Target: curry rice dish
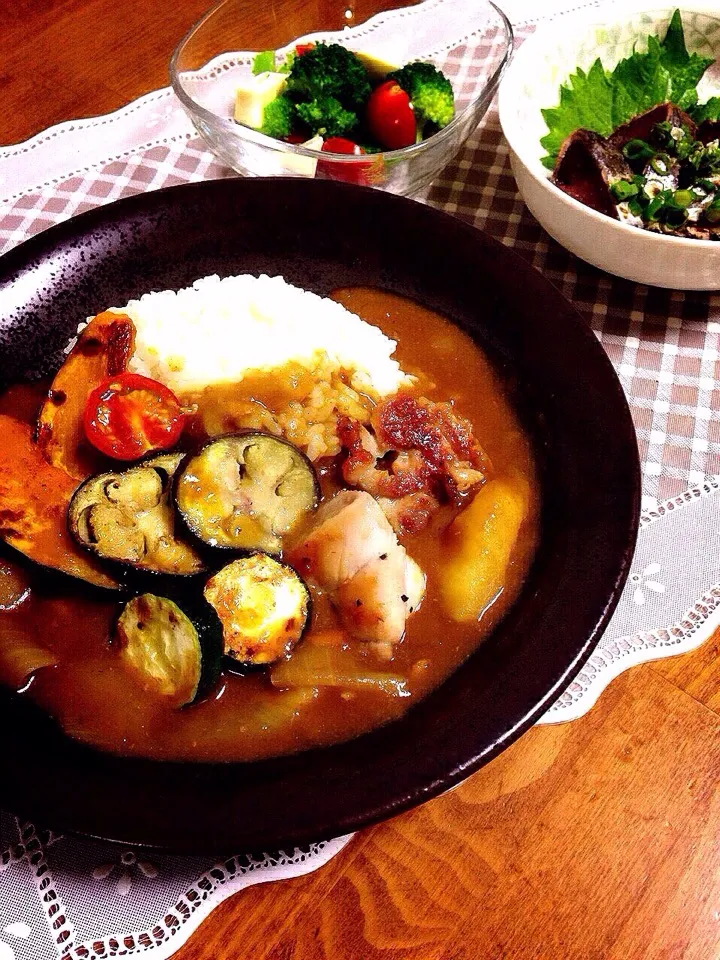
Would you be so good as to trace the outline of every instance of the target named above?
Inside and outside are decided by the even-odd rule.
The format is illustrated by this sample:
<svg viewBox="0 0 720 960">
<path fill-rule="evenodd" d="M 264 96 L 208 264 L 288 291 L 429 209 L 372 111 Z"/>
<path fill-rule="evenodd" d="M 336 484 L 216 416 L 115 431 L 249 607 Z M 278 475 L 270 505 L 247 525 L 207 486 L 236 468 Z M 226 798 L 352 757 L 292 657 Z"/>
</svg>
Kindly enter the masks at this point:
<svg viewBox="0 0 720 960">
<path fill-rule="evenodd" d="M 9 548 L 0 564 L 0 679 L 47 710 L 69 735 L 113 753 L 171 759 L 251 760 L 345 740 L 399 716 L 452 672 L 490 632 L 517 597 L 537 546 L 540 495 L 531 443 L 514 412 L 505 385 L 479 347 L 451 322 L 409 300 L 372 288 L 343 289 L 324 299 L 271 276 L 198 279 L 188 290 L 152 293 L 83 322 L 51 384 L 17 384 L 0 396 L 0 534 Z"/>
</svg>

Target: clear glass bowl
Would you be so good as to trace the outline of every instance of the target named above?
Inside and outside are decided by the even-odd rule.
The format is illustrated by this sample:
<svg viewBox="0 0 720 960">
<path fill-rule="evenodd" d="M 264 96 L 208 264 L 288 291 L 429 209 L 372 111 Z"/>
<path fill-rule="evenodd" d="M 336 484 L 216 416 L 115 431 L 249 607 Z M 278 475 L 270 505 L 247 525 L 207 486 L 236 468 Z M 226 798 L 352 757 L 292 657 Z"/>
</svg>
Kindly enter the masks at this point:
<svg viewBox="0 0 720 960">
<path fill-rule="evenodd" d="M 176 49 L 170 61 L 171 82 L 175 92 L 201 136 L 217 156 L 243 176 L 300 176 L 342 180 L 368 185 L 402 195 L 413 194 L 429 184 L 457 152 L 488 109 L 512 53 L 513 30 L 505 14 L 489 0 L 427 0 L 418 4 L 398 4 L 398 0 L 328 0 L 320 4 L 300 3 L 296 0 L 272 0 L 262 6 L 254 0 L 222 0 L 194 25 Z M 448 126 L 421 143 L 401 149 L 362 157 L 323 152 L 276 140 L 233 120 L 234 95 L 240 78 L 250 75 L 253 56 L 264 49 L 291 50 L 296 42 L 317 41 L 338 42 L 353 50 L 367 53 L 399 66 L 416 59 L 432 62 L 446 73 L 455 87 L 456 115 Z"/>
</svg>

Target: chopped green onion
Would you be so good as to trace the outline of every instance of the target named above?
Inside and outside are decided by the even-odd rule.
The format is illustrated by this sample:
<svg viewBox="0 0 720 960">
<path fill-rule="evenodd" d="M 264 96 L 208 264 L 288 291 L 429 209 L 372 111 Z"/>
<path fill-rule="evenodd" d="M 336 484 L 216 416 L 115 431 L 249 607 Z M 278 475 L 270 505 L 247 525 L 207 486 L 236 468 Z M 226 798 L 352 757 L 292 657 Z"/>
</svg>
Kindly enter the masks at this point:
<svg viewBox="0 0 720 960">
<path fill-rule="evenodd" d="M 657 196 L 651 201 L 646 210 L 644 215 L 644 219 L 651 222 L 655 222 L 658 221 L 660 212 L 665 204 L 664 200 L 661 196 Z"/>
<path fill-rule="evenodd" d="M 658 154 L 649 159 L 649 165 L 655 173 L 662 176 L 667 174 L 669 167 L 669 158 L 663 154 Z"/>
<path fill-rule="evenodd" d="M 681 227 L 688 218 L 688 212 L 686 209 L 675 207 L 666 207 L 664 209 L 665 222 L 672 227 Z"/>
<path fill-rule="evenodd" d="M 639 139 L 633 139 L 624 145 L 622 152 L 626 158 L 631 161 L 636 160 L 648 159 L 656 155 L 656 150 L 644 141 Z"/>
<path fill-rule="evenodd" d="M 610 191 L 614 199 L 619 203 L 627 200 L 638 195 L 639 188 L 636 184 L 625 180 L 618 180 L 610 186 Z"/>
<path fill-rule="evenodd" d="M 692 191 L 685 189 L 680 189 L 675 191 L 673 198 L 675 204 L 682 208 L 687 208 L 696 198 Z"/>
<path fill-rule="evenodd" d="M 705 211 L 705 217 L 708 222 L 712 223 L 716 223 L 720 222 L 720 198 L 716 198 Z"/>
</svg>

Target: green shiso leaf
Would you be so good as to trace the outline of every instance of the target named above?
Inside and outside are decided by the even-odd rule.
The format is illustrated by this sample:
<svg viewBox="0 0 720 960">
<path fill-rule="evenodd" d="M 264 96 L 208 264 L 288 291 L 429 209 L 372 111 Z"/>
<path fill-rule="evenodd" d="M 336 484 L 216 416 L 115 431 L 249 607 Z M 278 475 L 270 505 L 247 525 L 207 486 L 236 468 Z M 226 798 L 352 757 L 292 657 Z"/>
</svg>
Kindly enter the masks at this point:
<svg viewBox="0 0 720 960">
<path fill-rule="evenodd" d="M 690 109 L 690 115 L 695 122 L 699 124 L 706 120 L 713 121 L 720 121 L 720 96 L 714 96 L 704 104 L 698 105 Z"/>
<path fill-rule="evenodd" d="M 694 91 L 708 67 L 714 62 L 712 58 L 704 57 L 694 53 L 689 55 L 686 47 L 682 22 L 680 11 L 676 9 L 671 19 L 665 39 L 660 46 L 661 64 L 668 71 L 670 79 L 670 95 L 668 99 L 672 102 L 679 105 L 680 100 L 688 91 Z"/>
<path fill-rule="evenodd" d="M 552 161 L 566 137 L 577 129 L 588 129 L 603 135 L 608 135 L 613 130 L 612 115 L 613 95 L 612 86 L 600 60 L 596 59 L 587 74 L 580 68 L 569 77 L 568 85 L 560 86 L 560 104 L 556 107 L 542 110 L 543 118 L 550 132 L 541 139 L 541 144 L 549 153 Z"/>
<path fill-rule="evenodd" d="M 574 130 L 587 129 L 605 136 L 630 119 L 663 102 L 670 101 L 686 111 L 694 107 L 693 119 L 699 109 L 696 86 L 713 60 L 687 51 L 680 12 L 675 10 L 663 41 L 649 35 L 646 53 L 633 52 L 630 56 L 619 62 L 612 72 L 606 71 L 598 58 L 586 74 L 579 68 L 560 89 L 560 101 L 557 107 L 541 110 L 549 132 L 539 141 L 549 154 L 542 161 L 547 168 L 552 168 L 562 143 Z M 712 98 L 707 107 L 720 98 Z"/>
</svg>

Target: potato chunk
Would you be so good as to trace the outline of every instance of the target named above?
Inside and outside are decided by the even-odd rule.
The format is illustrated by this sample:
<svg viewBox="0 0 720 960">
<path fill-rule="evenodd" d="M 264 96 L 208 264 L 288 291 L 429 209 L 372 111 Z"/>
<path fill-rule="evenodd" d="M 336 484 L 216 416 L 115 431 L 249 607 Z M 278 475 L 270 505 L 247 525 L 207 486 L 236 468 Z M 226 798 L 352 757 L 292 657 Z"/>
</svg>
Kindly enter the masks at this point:
<svg viewBox="0 0 720 960">
<path fill-rule="evenodd" d="M 527 482 L 519 477 L 497 478 L 487 483 L 475 496 L 471 503 L 454 520 L 447 530 L 445 548 L 447 558 L 441 568 L 441 593 L 446 613 L 455 621 L 469 621 L 478 619 L 503 588 L 507 571 L 522 524 L 529 512 L 530 491 Z"/>
</svg>

